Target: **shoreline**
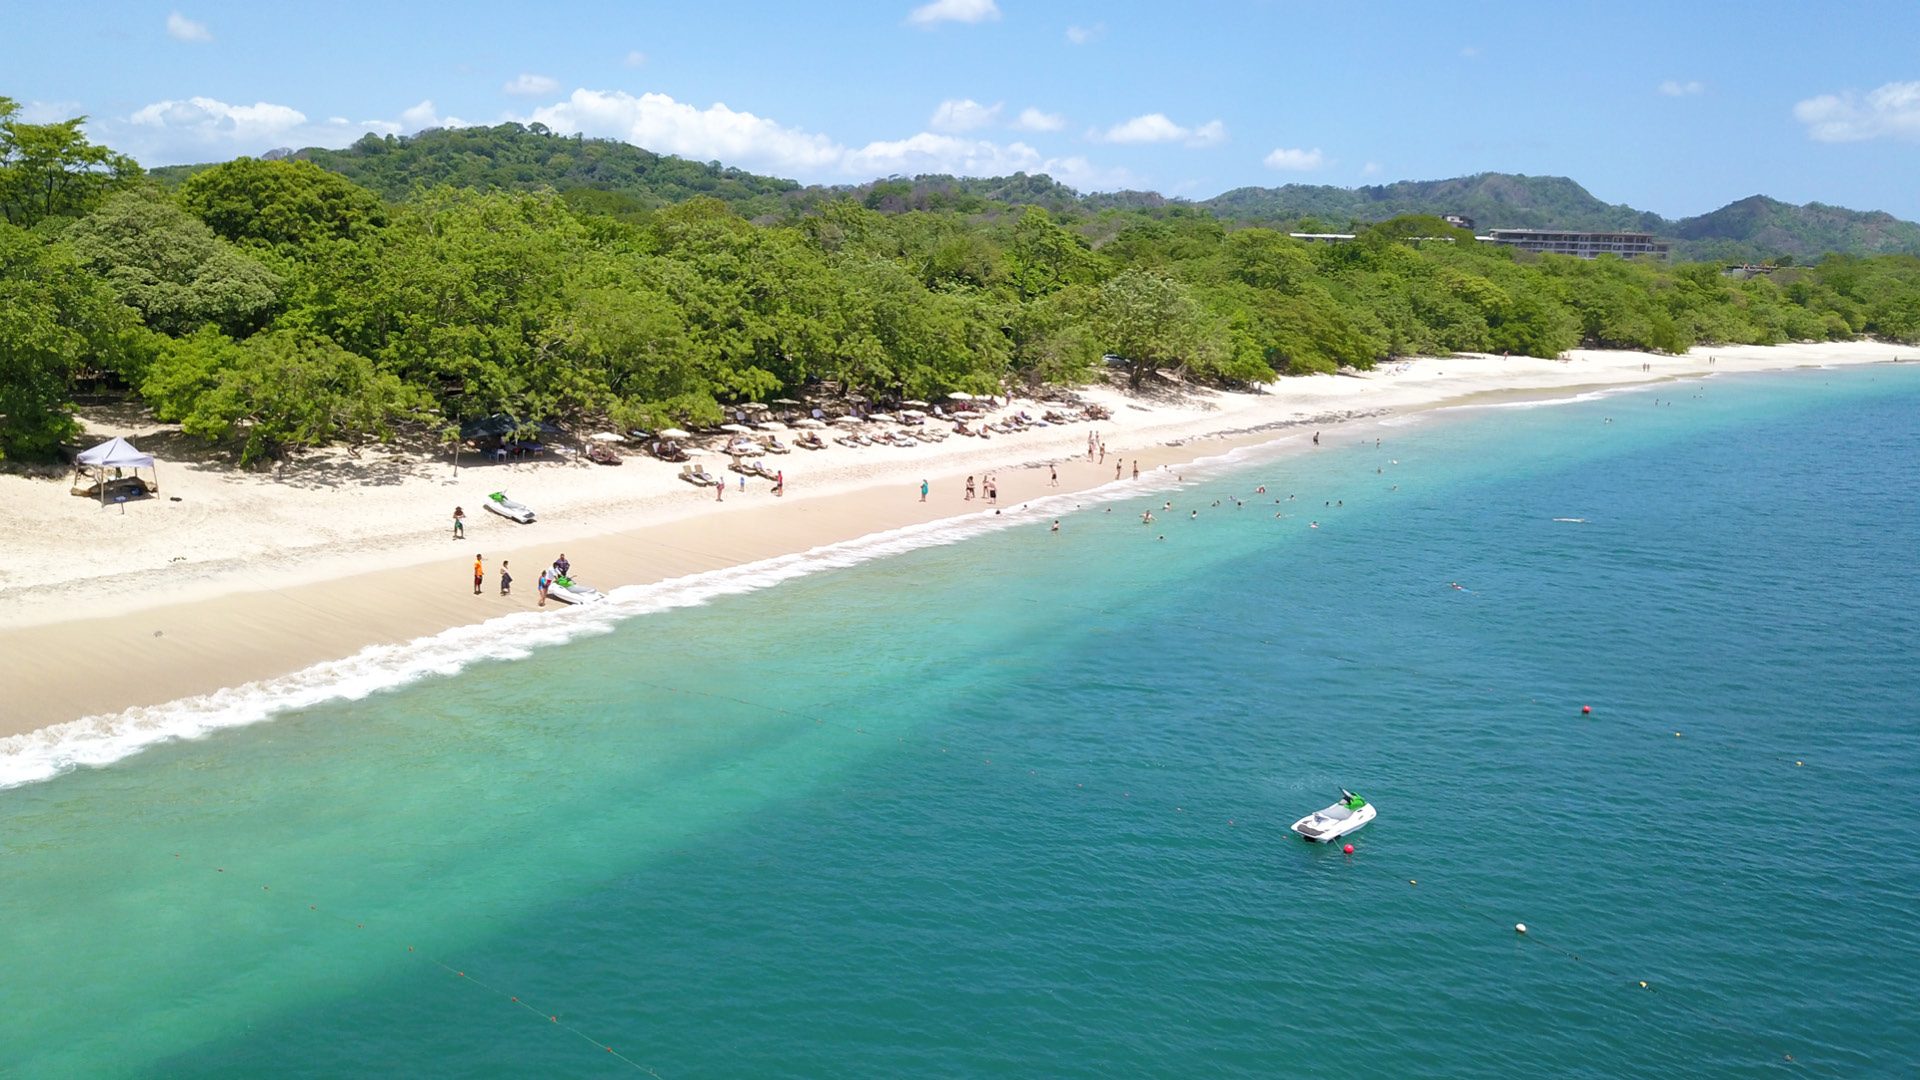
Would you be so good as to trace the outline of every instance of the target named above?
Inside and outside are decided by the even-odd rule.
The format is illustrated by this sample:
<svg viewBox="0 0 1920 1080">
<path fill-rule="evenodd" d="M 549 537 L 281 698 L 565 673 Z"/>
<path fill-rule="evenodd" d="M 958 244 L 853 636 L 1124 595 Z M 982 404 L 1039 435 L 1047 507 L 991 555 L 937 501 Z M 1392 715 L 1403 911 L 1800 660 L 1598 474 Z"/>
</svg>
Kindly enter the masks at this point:
<svg viewBox="0 0 1920 1080">
<path fill-rule="evenodd" d="M 1085 461 L 1086 433 L 1100 429 L 1127 477 L 1137 458 L 1143 485 L 1161 471 L 1247 447 L 1269 445 L 1315 426 L 1339 446 L 1357 425 L 1424 411 L 1497 401 L 1554 400 L 1699 376 L 1893 361 L 1901 350 L 1875 342 L 1698 350 L 1678 357 L 1581 351 L 1569 362 L 1470 357 L 1421 360 L 1366 374 L 1282 381 L 1261 394 L 1201 393 L 1170 407 L 1113 395 L 1115 420 L 999 437 L 984 445 L 956 438 L 921 451 L 859 451 L 784 458 L 796 474 L 783 500 L 755 487 L 722 503 L 671 479 L 670 467 L 643 459 L 622 470 L 570 465 L 504 466 L 516 485 L 549 475 L 581 486 L 584 512 L 523 527 L 470 520 L 467 540 L 389 532 L 349 539 L 344 553 L 243 534 L 266 552 L 222 551 L 211 536 L 197 548 L 212 556 L 169 572 L 111 570 L 40 587 L 0 580 L 0 674 L 11 691 L 0 729 L 0 759 L 39 749 L 74 720 L 105 729 L 150 707 L 215 695 L 193 707 L 218 712 L 220 691 L 277 680 L 383 648 L 398 660 L 434 636 L 507 618 L 540 619 L 534 596 L 538 569 L 564 549 L 582 579 L 603 589 L 650 587 L 918 527 L 937 527 L 988 507 L 958 495 L 968 474 L 999 474 L 1003 512 L 1049 496 L 1081 496 L 1115 481 L 1108 466 Z M 340 507 L 280 481 L 208 469 L 213 480 L 324 515 Z M 54 562 L 88 541 L 41 520 L 18 523 Z M 397 482 L 387 501 L 418 513 L 421 499 L 451 500 L 447 479 Z M 96 531 L 165 503 L 124 515 L 93 511 L 69 496 L 51 510 Z M 496 576 L 502 557 L 518 567 L 513 597 L 497 596 Z M 474 549 L 486 554 L 487 586 L 476 598 L 468 573 Z M 643 490 L 607 508 L 597 505 L 616 484 Z M 929 502 L 917 501 L 922 477 L 934 488 Z M 361 501 L 359 488 L 348 488 L 334 502 Z M 61 605 L 45 602 L 61 587 L 73 599 Z M 462 469 L 494 482 L 504 474 L 484 469 Z M 1047 464 L 1059 466 L 1059 487 L 1048 485 Z M 28 580 L 45 573 L 28 558 Z M 202 533 L 218 524 L 190 521 Z M 527 644 L 541 643 L 535 622 Z M 146 535 L 128 528 L 132 546 Z"/>
</svg>

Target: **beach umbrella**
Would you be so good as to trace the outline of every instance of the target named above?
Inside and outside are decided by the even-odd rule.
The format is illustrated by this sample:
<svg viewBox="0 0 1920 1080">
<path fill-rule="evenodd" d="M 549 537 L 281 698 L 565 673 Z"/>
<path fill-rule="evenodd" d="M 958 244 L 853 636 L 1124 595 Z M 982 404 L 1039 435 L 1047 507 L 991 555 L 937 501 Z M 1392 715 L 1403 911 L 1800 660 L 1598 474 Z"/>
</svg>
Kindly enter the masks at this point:
<svg viewBox="0 0 1920 1080">
<path fill-rule="evenodd" d="M 858 424 L 863 422 L 860 417 L 849 415 L 836 418 L 835 423 L 844 424 Z"/>
<path fill-rule="evenodd" d="M 794 399 L 782 398 L 773 400 L 773 404 L 790 406 L 802 404 Z"/>
<path fill-rule="evenodd" d="M 787 430 L 787 425 L 778 421 L 764 421 L 754 425 L 758 428 L 769 431 L 778 431 Z"/>
<path fill-rule="evenodd" d="M 877 422 L 894 422 L 894 417 L 886 413 L 872 413 L 866 418 L 870 421 Z"/>
<path fill-rule="evenodd" d="M 930 403 L 922 400 L 911 399 L 906 399 L 902 404 L 915 407 L 924 408 Z"/>
<path fill-rule="evenodd" d="M 827 427 L 825 423 L 819 420 L 810 418 L 804 418 L 793 422 L 793 426 L 802 428 L 817 429 Z"/>
<path fill-rule="evenodd" d="M 902 415 L 914 418 L 924 418 L 927 414 L 920 409 L 915 408 L 902 410 Z"/>
<path fill-rule="evenodd" d="M 752 429 L 742 424 L 726 424 L 721 426 L 720 430 L 732 433 L 743 434 L 751 434 Z"/>
<path fill-rule="evenodd" d="M 613 432 L 597 432 L 588 436 L 589 439 L 599 442 L 619 442 L 623 441 L 623 436 Z"/>
<path fill-rule="evenodd" d="M 955 391 L 949 394 L 948 397 L 953 400 L 962 401 L 970 401 L 974 400 L 974 395 L 966 392 Z"/>
<path fill-rule="evenodd" d="M 671 439 L 682 439 L 690 437 L 689 433 L 684 430 L 676 428 L 661 429 L 657 434 L 661 437 Z"/>
</svg>

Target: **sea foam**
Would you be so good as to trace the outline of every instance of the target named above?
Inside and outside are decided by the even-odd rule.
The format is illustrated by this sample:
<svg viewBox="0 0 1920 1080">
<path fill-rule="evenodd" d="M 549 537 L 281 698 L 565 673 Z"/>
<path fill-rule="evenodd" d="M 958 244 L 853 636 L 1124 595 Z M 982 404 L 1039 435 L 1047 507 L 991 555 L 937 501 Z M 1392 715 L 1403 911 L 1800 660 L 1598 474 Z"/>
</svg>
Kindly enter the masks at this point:
<svg viewBox="0 0 1920 1080">
<path fill-rule="evenodd" d="M 1119 480 L 1085 492 L 1056 494 L 877 533 L 792 554 L 647 584 L 613 587 L 602 602 L 557 610 L 517 612 L 401 643 L 369 646 L 346 658 L 320 663 L 295 673 L 155 705 L 83 718 L 0 739 L 0 790 L 49 779 L 76 768 L 108 766 L 155 745 L 258 723 L 282 713 L 332 701 L 355 700 L 429 677 L 450 676 L 475 663 L 524 658 L 537 649 L 611 631 L 624 620 L 768 588 L 801 577 L 1040 522 L 1087 505 L 1122 500 L 1179 486 L 1178 473 L 1156 469 L 1137 481 Z M 1246 459 L 1239 451 L 1197 461 L 1183 470 L 1211 472 Z"/>
</svg>

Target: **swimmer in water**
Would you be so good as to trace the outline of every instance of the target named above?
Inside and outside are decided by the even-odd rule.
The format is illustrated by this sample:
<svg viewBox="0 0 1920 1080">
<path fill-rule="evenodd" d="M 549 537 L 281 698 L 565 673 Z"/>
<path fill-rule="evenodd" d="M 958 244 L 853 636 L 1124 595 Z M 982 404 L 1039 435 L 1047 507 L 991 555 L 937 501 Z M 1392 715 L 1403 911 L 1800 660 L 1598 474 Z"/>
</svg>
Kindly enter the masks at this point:
<svg viewBox="0 0 1920 1080">
<path fill-rule="evenodd" d="M 1195 510 L 1190 512 L 1190 520 L 1197 520 L 1197 510 Z"/>
<path fill-rule="evenodd" d="M 1050 529 L 1051 532 L 1056 533 L 1060 531 L 1060 523 L 1057 519 L 1052 522 Z"/>
<path fill-rule="evenodd" d="M 1450 583 L 1450 588 L 1454 590 L 1459 590 L 1464 591 L 1462 585 L 1456 581 Z"/>
<path fill-rule="evenodd" d="M 1317 521 L 1312 521 L 1309 526 L 1312 529 L 1318 529 L 1319 525 Z"/>
</svg>

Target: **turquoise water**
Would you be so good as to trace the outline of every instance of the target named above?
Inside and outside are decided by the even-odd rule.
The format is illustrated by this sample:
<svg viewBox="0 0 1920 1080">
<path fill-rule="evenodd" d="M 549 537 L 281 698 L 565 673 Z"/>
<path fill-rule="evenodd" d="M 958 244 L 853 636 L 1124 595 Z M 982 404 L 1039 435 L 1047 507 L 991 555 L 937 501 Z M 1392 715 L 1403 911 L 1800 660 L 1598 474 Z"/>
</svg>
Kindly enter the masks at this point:
<svg viewBox="0 0 1920 1080">
<path fill-rule="evenodd" d="M 1920 584 L 1920 365 L 1712 380 L 1547 407 L 1460 410 L 1341 434 L 1319 449 L 1190 470 L 1185 488 L 1067 513 L 1057 536 L 1036 522 L 622 622 L 605 632 L 352 701 L 328 702 L 0 792 L 0 1072 L 25 1076 L 343 1074 L 760 1076 L 1304 1076 L 1912 1074 L 1920 1065 L 1920 718 Z M 1285 826 L 1346 785 L 1381 808 L 1349 855 L 1292 839 Z"/>
</svg>

